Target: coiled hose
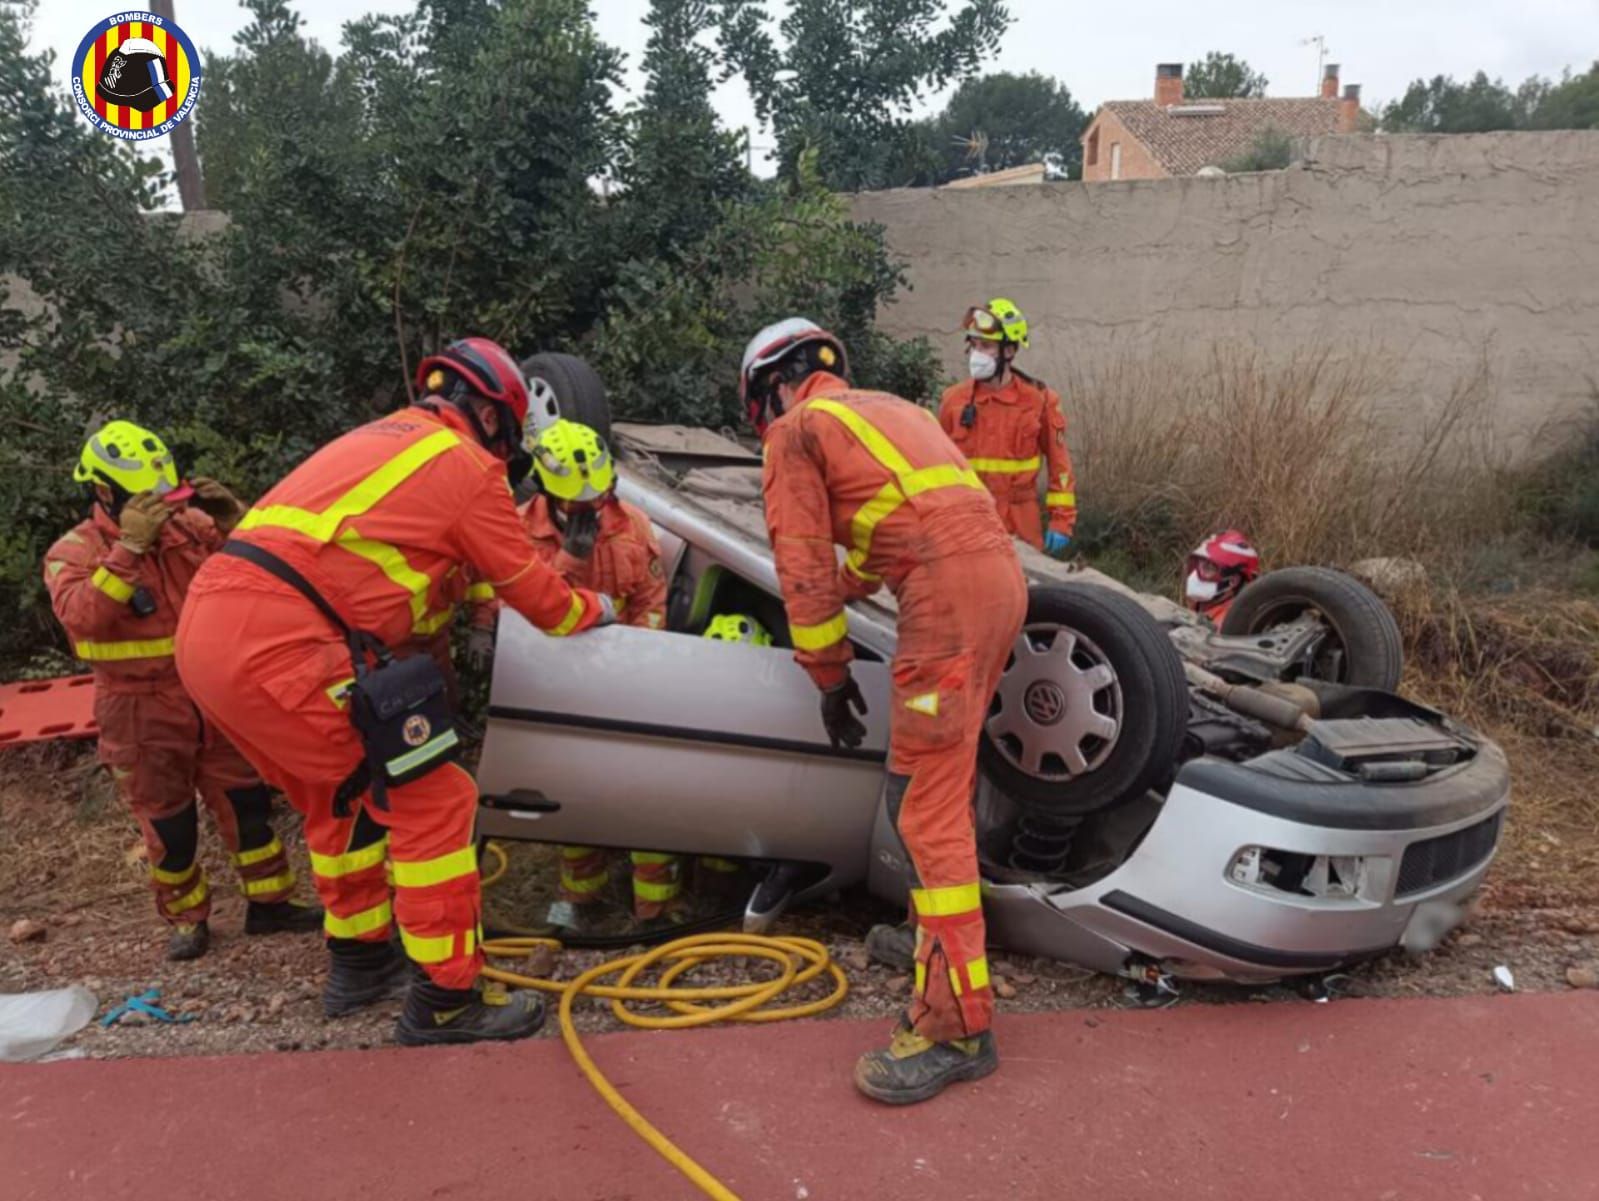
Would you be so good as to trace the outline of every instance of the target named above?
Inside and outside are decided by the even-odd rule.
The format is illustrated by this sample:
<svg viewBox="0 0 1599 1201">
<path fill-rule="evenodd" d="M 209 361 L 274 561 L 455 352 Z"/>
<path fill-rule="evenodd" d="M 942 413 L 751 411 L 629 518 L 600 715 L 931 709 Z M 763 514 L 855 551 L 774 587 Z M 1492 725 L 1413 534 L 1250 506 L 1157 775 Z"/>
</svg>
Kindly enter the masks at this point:
<svg viewBox="0 0 1599 1201">
<path fill-rule="evenodd" d="M 681 1029 L 705 1026 L 724 1021 L 769 1022 L 813 1016 L 838 1006 L 848 993 L 848 980 L 822 943 L 806 938 L 757 936 L 738 933 L 708 933 L 679 938 L 637 954 L 618 957 L 592 967 L 570 981 L 560 981 L 484 966 L 483 977 L 516 987 L 534 989 L 559 996 L 558 1019 L 563 1042 L 586 1079 L 620 1118 L 661 1156 L 714 1201 L 740 1201 L 735 1194 L 679 1148 L 629 1104 L 602 1073 L 582 1045 L 571 1016 L 575 1002 L 581 995 L 610 1000 L 613 1015 L 626 1025 L 646 1029 Z M 769 981 L 705 987 L 680 987 L 680 978 L 713 959 L 765 959 L 778 965 L 780 975 Z M 527 958 L 540 948 L 562 949 L 559 940 L 540 937 L 508 937 L 484 941 L 485 956 L 503 959 Z M 829 994 L 817 1000 L 770 1008 L 766 1007 L 790 989 L 805 986 L 827 972 L 835 985 Z M 502 877 L 508 865 L 503 849 L 489 842 L 500 863 L 483 881 L 486 888 Z M 672 1016 L 641 1013 L 628 1008 L 629 1003 L 652 1002 L 673 1011 Z M 658 970 L 660 974 L 655 985 L 634 983 Z M 598 983 L 612 974 L 618 977 L 614 984 Z"/>
</svg>

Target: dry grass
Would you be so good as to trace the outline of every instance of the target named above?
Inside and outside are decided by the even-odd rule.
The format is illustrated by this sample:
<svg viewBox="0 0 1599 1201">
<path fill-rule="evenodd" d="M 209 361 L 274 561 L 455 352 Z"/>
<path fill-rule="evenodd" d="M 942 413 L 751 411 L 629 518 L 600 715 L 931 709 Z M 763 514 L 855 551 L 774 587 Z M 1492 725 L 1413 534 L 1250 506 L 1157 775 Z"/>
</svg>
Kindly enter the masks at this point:
<svg viewBox="0 0 1599 1201">
<path fill-rule="evenodd" d="M 1463 376 L 1417 427 L 1414 413 L 1405 415 L 1411 434 L 1401 438 L 1371 405 L 1392 365 L 1377 356 L 1318 349 L 1275 362 L 1250 347 L 1219 346 L 1200 371 L 1187 364 L 1135 358 L 1117 359 L 1070 383 L 1088 547 L 1113 548 L 1136 564 L 1170 563 L 1212 530 L 1232 526 L 1247 530 L 1273 563 L 1338 563 L 1375 555 L 1403 555 L 1439 561 L 1503 523 L 1504 510 L 1490 481 L 1501 470 L 1485 426 L 1490 380 L 1485 365 Z"/>
</svg>

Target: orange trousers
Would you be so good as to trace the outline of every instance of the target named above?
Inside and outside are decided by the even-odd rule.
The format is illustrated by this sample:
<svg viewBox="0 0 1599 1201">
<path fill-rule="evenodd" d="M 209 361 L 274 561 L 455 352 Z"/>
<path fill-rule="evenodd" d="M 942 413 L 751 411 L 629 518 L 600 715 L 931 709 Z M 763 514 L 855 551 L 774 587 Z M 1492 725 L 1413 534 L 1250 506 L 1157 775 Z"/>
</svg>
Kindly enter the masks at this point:
<svg viewBox="0 0 1599 1201">
<path fill-rule="evenodd" d="M 915 989 L 908 1016 L 917 1033 L 938 1042 L 979 1034 L 991 1025 L 993 1001 L 986 956 L 973 804 L 977 754 L 983 721 L 1025 617 L 1026 588 L 1015 553 L 1009 550 L 954 555 L 915 567 L 895 589 L 899 607 L 897 652 L 894 659 L 889 764 L 889 811 L 912 863 L 912 910 L 916 929 Z"/>
<path fill-rule="evenodd" d="M 353 675 L 348 648 L 305 599 L 264 574 L 260 586 L 191 594 L 179 623 L 176 660 L 186 688 L 204 711 L 303 815 L 315 886 L 326 910 L 325 933 L 331 938 L 382 941 L 397 923 L 406 952 L 440 987 L 468 988 L 476 981 L 482 961 L 480 880 L 472 837 L 478 791 L 470 774 L 450 763 L 411 783 L 388 788 L 388 810 L 378 809 L 366 793 L 353 802 L 350 817 L 334 815 L 334 795 L 365 757 L 361 742 L 349 719 L 343 690 Z"/>
<path fill-rule="evenodd" d="M 294 877 L 283 847 L 270 825 L 271 795 L 254 769 L 217 729 L 204 721 L 194 704 L 173 679 L 171 686 L 145 690 L 96 688 L 95 714 L 99 732 L 99 758 L 112 774 L 119 798 L 141 827 L 158 914 L 170 924 L 194 924 L 208 919 L 211 907 L 210 885 L 198 860 L 199 817 L 196 796 L 211 813 L 239 877 L 241 890 L 249 902 L 277 902 L 293 891 Z"/>
</svg>

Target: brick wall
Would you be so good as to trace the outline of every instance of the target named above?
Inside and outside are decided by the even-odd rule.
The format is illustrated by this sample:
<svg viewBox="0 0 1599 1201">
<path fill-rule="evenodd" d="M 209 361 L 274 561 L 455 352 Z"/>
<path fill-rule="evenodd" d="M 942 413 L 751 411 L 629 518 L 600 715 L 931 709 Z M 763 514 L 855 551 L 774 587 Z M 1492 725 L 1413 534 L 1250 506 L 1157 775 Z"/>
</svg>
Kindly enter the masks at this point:
<svg viewBox="0 0 1599 1201">
<path fill-rule="evenodd" d="M 1121 168 L 1119 178 L 1123 180 L 1150 180 L 1167 178 L 1167 173 L 1150 155 L 1141 143 L 1126 128 L 1120 119 L 1109 111 L 1102 111 L 1096 117 L 1087 134 L 1089 140 L 1098 135 L 1097 161 L 1090 166 L 1086 147 L 1082 179 L 1086 182 L 1102 182 L 1112 180 L 1113 144 L 1121 144 Z"/>
</svg>

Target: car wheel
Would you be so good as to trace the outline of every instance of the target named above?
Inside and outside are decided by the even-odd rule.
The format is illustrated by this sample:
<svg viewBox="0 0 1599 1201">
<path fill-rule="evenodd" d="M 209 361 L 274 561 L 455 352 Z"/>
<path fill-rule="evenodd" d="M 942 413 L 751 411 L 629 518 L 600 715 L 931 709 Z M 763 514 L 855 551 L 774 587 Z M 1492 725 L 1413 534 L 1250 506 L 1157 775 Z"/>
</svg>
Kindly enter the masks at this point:
<svg viewBox="0 0 1599 1201">
<path fill-rule="evenodd" d="M 1081 816 L 1141 796 L 1171 775 L 1183 736 L 1190 701 L 1181 661 L 1165 631 L 1134 600 L 1086 583 L 1031 587 L 1026 620 L 990 708 L 979 756 L 987 776 L 1008 796 L 1029 811 L 1064 818 Z"/>
<path fill-rule="evenodd" d="M 1239 594 L 1225 616 L 1221 630 L 1224 635 L 1246 636 L 1260 633 L 1313 612 L 1328 625 L 1328 635 L 1299 676 L 1335 683 L 1393 691 L 1398 687 L 1403 669 L 1403 646 L 1399 628 L 1390 610 L 1372 590 L 1346 573 L 1319 567 L 1294 567 L 1271 572 L 1250 583 Z"/>
<path fill-rule="evenodd" d="M 548 352 L 533 355 L 521 362 L 521 369 L 528 383 L 530 404 L 528 424 L 531 429 L 540 431 L 562 417 L 596 429 L 609 445 L 611 441 L 611 420 L 609 404 L 604 385 L 596 371 L 582 358 L 564 353 Z"/>
</svg>

